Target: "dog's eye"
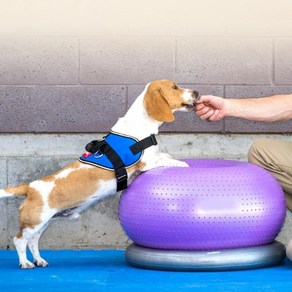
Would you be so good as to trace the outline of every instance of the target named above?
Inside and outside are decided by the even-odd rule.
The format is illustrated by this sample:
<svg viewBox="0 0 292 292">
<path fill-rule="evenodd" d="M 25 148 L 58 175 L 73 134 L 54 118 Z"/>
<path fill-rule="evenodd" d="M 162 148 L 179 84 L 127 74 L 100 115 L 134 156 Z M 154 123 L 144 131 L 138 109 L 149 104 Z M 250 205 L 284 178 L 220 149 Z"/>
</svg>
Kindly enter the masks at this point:
<svg viewBox="0 0 292 292">
<path fill-rule="evenodd" d="M 176 85 L 175 85 L 171 87 L 175 90 L 178 90 L 178 86 Z"/>
</svg>

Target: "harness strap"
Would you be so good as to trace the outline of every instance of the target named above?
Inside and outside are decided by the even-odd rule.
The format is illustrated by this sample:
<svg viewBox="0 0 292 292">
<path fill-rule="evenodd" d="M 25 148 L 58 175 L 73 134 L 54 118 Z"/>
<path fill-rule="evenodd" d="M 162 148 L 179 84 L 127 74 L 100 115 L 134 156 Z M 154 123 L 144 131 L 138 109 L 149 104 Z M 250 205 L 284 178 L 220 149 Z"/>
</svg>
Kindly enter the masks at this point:
<svg viewBox="0 0 292 292">
<path fill-rule="evenodd" d="M 115 151 L 105 140 L 100 140 L 102 141 L 92 141 L 94 144 L 96 152 L 98 151 L 100 153 L 106 155 L 113 165 L 114 168 L 117 181 L 117 191 L 119 191 L 123 190 L 127 188 L 127 181 L 128 177 L 127 172 L 125 166 L 123 162 L 119 156 Z M 91 143 L 87 144 L 86 146 L 86 150 L 88 151 L 87 146 Z M 99 148 L 97 150 L 96 148 L 98 143 Z M 92 152 L 92 147 L 88 147 L 89 148 L 90 148 Z"/>
<path fill-rule="evenodd" d="M 157 145 L 157 141 L 154 134 L 149 135 L 151 136 L 145 138 L 131 146 L 130 145 L 130 149 L 135 156 L 137 153 L 141 152 L 145 149 L 151 146 L 156 145 Z"/>
</svg>

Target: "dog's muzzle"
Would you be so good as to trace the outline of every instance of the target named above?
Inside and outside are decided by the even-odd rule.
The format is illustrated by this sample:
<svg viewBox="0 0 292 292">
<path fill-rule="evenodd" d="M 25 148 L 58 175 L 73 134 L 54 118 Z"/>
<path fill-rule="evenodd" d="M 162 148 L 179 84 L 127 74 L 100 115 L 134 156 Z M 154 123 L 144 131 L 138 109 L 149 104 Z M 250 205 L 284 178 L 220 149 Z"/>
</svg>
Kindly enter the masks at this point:
<svg viewBox="0 0 292 292">
<path fill-rule="evenodd" d="M 200 99 L 199 94 L 199 92 L 194 90 L 193 90 L 191 94 L 192 98 L 193 98 L 193 102 L 191 103 L 182 103 L 182 106 L 186 107 L 188 109 L 192 109 L 196 106 L 196 102 Z"/>
</svg>

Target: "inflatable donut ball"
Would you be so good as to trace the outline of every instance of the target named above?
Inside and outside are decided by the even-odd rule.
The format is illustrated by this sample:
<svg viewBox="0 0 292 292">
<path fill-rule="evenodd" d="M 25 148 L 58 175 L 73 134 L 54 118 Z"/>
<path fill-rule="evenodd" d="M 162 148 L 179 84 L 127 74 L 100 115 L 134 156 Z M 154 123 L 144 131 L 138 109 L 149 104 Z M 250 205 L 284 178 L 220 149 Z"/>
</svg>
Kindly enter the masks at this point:
<svg viewBox="0 0 292 292">
<path fill-rule="evenodd" d="M 189 168 L 177 167 L 165 167 L 153 169 L 138 176 L 121 196 L 119 207 L 119 218 L 125 232 L 137 245 L 157 249 L 198 250 L 210 250 L 263 245 L 273 242 L 284 222 L 286 208 L 283 192 L 279 184 L 273 176 L 265 170 L 250 163 L 226 160 L 194 159 L 183 160 L 189 164 Z"/>
</svg>

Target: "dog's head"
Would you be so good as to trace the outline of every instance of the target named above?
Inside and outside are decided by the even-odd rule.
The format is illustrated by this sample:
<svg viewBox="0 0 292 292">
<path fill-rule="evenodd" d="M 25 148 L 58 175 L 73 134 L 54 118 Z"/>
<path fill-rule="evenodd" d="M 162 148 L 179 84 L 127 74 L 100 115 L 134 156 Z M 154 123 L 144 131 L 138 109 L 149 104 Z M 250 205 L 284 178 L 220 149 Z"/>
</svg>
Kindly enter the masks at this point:
<svg viewBox="0 0 292 292">
<path fill-rule="evenodd" d="M 198 99 L 199 93 L 196 91 L 182 88 L 173 81 L 169 80 L 159 80 L 157 81 L 153 81 L 148 84 L 147 90 L 144 97 L 144 105 L 148 115 L 158 121 L 165 122 L 172 122 L 174 119 L 174 111 L 187 111 L 193 108 L 195 103 Z"/>
</svg>

